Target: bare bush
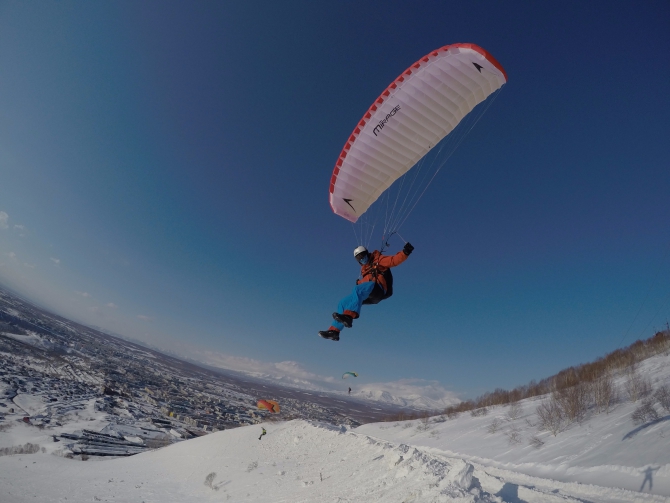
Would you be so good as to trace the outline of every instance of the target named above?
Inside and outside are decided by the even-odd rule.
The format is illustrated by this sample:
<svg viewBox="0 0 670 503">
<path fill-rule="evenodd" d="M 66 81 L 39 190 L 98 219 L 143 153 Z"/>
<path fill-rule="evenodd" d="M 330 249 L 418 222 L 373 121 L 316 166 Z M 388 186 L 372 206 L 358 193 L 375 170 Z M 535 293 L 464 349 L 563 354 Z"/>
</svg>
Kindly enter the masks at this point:
<svg viewBox="0 0 670 503">
<path fill-rule="evenodd" d="M 40 451 L 40 446 L 36 444 L 26 443 L 27 444 L 8 447 L 0 448 L 0 456 L 14 455 L 19 454 L 32 454 L 36 453 Z"/>
<path fill-rule="evenodd" d="M 537 449 L 541 448 L 544 444 L 545 442 L 540 439 L 539 437 L 535 436 L 534 436 L 530 438 L 529 445 Z"/>
<path fill-rule="evenodd" d="M 545 395 L 554 391 L 566 389 L 582 383 L 588 387 L 584 390 L 575 390 L 577 400 L 571 403 L 579 407 L 566 407 L 569 416 L 574 416 L 572 420 L 582 420 L 585 410 L 578 406 L 583 403 L 579 396 L 580 391 L 587 391 L 587 407 L 591 405 L 591 395 L 596 402 L 596 391 L 589 390 L 588 385 L 597 381 L 602 377 L 615 372 L 627 372 L 639 362 L 658 354 L 670 353 L 670 326 L 665 330 L 659 331 L 652 337 L 645 340 L 638 340 L 627 347 L 618 349 L 592 362 L 565 369 L 554 375 L 537 382 L 533 381 L 510 390 L 498 389 L 484 394 L 473 400 L 469 400 L 447 407 L 444 412 L 448 419 L 452 419 L 464 412 L 471 412 L 474 416 L 485 415 L 473 410 L 482 408 L 510 404 L 525 399 Z M 596 407 L 599 412 L 608 410 L 617 398 L 616 389 L 606 386 L 612 383 L 606 378 L 604 383 L 605 389 L 598 395 Z M 643 379 L 640 395 L 637 391 L 639 386 L 633 386 L 635 401 L 649 393 L 651 389 Z"/>
<path fill-rule="evenodd" d="M 652 393 L 652 388 L 650 380 L 642 376 L 638 373 L 635 365 L 632 365 L 627 371 L 627 377 L 625 383 L 625 387 L 628 397 L 631 402 L 636 402 Z"/>
<path fill-rule="evenodd" d="M 503 422 L 500 418 L 494 418 L 487 428 L 488 433 L 494 434 L 495 433 L 501 429 Z"/>
<path fill-rule="evenodd" d="M 641 405 L 634 410 L 631 417 L 634 424 L 641 424 L 659 419 L 659 415 L 654 406 L 654 402 L 652 398 L 647 398 L 642 401 Z"/>
<path fill-rule="evenodd" d="M 422 417 L 417 413 L 407 413 L 402 411 L 397 414 L 387 417 L 385 420 L 390 422 L 409 421 Z M 287 418 L 283 415 L 282 418 L 277 418 L 278 420 L 285 421 Z M 296 415 L 295 417 L 291 417 L 291 419 L 299 419 Z M 269 416 L 272 417 L 274 416 Z"/>
<path fill-rule="evenodd" d="M 419 423 L 416 427 L 417 431 L 426 431 L 431 428 L 430 427 L 430 417 L 427 415 L 420 419 Z"/>
<path fill-rule="evenodd" d="M 509 408 L 507 412 L 507 416 L 510 420 L 514 420 L 518 419 L 521 415 L 522 411 L 522 407 L 520 403 L 518 402 L 514 402 L 512 403 L 511 403 Z"/>
<path fill-rule="evenodd" d="M 423 418 L 416 426 L 416 431 L 428 431 L 430 428 L 430 423 L 427 418 L 424 422 Z"/>
<path fill-rule="evenodd" d="M 663 385 L 658 388 L 654 394 L 655 398 L 661 406 L 666 412 L 670 413 L 670 385 Z"/>
<path fill-rule="evenodd" d="M 470 412 L 472 417 L 476 417 L 485 416 L 489 413 L 487 407 L 482 407 L 480 408 L 474 409 Z"/>
<path fill-rule="evenodd" d="M 511 445 L 516 445 L 522 442 L 521 433 L 517 428 L 513 428 L 508 431 L 504 434 L 506 435 L 508 439 L 508 443 Z"/>
<path fill-rule="evenodd" d="M 569 421 L 581 421 L 584 417 L 588 409 L 589 404 L 590 386 L 590 382 L 579 382 L 576 377 L 570 381 L 571 385 L 556 389 L 552 394 L 562 410 L 565 418 Z"/>
<path fill-rule="evenodd" d="M 457 411 L 449 409 L 446 409 L 444 413 L 444 414 L 449 420 L 456 419 L 459 415 L 460 413 Z"/>
<path fill-rule="evenodd" d="M 550 398 L 545 400 L 537 407 L 536 412 L 538 419 L 540 428 L 551 432 L 555 437 L 563 429 L 564 421 L 563 410 L 553 396 Z"/>
<path fill-rule="evenodd" d="M 591 389 L 596 408 L 598 413 L 603 412 L 609 413 L 609 410 L 614 401 L 615 393 L 614 384 L 610 373 L 607 372 L 592 383 Z"/>
</svg>

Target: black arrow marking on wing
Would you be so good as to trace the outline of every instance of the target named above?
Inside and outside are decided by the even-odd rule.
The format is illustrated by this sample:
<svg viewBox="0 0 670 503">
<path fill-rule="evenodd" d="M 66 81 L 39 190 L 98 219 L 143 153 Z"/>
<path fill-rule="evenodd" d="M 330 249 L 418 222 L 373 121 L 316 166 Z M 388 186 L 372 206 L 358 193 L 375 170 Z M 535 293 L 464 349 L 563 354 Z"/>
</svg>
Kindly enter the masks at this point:
<svg viewBox="0 0 670 503">
<path fill-rule="evenodd" d="M 481 69 L 483 68 L 482 66 L 478 64 L 473 62 L 473 64 L 480 73 L 481 73 Z"/>
<path fill-rule="evenodd" d="M 356 211 L 354 207 L 351 204 L 352 199 L 348 199 L 344 198 L 342 199 L 351 207 L 354 212 Z"/>
</svg>

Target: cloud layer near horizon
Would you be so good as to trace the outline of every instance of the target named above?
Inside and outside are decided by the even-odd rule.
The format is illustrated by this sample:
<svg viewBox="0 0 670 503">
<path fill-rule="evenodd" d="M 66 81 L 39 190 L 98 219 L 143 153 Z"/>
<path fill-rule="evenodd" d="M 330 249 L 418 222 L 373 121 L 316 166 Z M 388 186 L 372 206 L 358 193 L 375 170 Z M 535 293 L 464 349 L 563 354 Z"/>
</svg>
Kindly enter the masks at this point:
<svg viewBox="0 0 670 503">
<path fill-rule="evenodd" d="M 180 355 L 208 366 L 244 373 L 256 378 L 271 381 L 276 384 L 308 390 L 333 393 L 345 393 L 349 384 L 344 384 L 340 376 L 324 376 L 306 370 L 300 363 L 295 361 L 269 362 L 191 347 L 180 348 Z M 352 396 L 368 400 L 405 407 L 436 410 L 461 401 L 456 394 L 446 389 L 437 381 L 407 378 L 389 382 L 366 383 L 359 377 Z"/>
</svg>

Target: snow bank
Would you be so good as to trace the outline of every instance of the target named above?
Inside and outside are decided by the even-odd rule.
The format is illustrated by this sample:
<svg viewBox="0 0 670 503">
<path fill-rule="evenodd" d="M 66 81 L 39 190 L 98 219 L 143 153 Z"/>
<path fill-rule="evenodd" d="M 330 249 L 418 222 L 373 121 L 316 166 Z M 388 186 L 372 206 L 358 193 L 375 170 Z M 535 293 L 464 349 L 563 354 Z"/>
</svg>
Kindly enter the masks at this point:
<svg viewBox="0 0 670 503">
<path fill-rule="evenodd" d="M 267 433 L 259 442 L 260 426 L 250 426 L 213 434 L 128 458 L 97 462 L 73 460 L 42 454 L 27 456 L 6 456 L 0 458 L 0 487 L 8 502 L 51 501 L 87 502 L 100 500 L 162 502 L 205 501 L 267 502 L 269 494 L 274 502 L 330 502 L 341 501 L 366 503 L 379 502 L 493 502 L 502 500 L 482 491 L 472 476 L 473 466 L 467 462 L 437 457 L 410 446 L 381 441 L 340 428 L 297 421 L 266 425 Z"/>
</svg>

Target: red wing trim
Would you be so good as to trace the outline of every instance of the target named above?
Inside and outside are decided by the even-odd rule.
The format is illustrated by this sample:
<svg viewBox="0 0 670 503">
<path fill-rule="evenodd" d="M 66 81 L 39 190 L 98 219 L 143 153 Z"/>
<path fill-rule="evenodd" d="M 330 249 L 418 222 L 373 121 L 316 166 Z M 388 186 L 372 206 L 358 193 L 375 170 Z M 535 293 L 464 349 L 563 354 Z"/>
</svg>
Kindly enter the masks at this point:
<svg viewBox="0 0 670 503">
<path fill-rule="evenodd" d="M 373 103 L 356 127 L 354 131 L 347 141 L 336 163 L 335 169 L 331 178 L 329 193 L 333 194 L 336 179 L 339 172 L 339 168 L 342 164 L 353 142 L 360 131 L 371 117 L 371 113 L 378 109 L 377 105 L 381 105 L 390 94 L 390 91 L 396 88 L 405 78 L 413 73 L 413 69 L 417 69 L 422 65 L 430 61 L 430 59 L 437 56 L 440 52 L 444 52 L 454 47 L 471 49 L 480 54 L 503 74 L 506 82 L 508 79 L 507 75 L 501 64 L 486 50 L 474 44 L 468 43 L 457 43 L 444 46 L 428 54 L 420 59 L 397 77 Z M 334 209 L 331 202 L 331 208 Z"/>
</svg>

